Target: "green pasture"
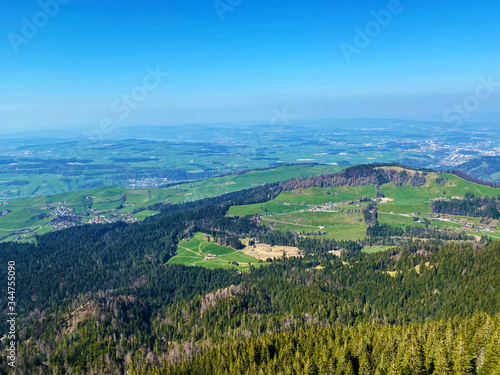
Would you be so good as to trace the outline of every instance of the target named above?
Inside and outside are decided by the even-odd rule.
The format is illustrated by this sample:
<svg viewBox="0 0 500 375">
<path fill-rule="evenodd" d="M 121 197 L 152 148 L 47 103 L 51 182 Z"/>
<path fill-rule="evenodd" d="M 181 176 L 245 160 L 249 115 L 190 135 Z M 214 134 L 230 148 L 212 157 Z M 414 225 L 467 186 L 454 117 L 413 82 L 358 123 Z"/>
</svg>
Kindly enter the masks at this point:
<svg viewBox="0 0 500 375">
<path fill-rule="evenodd" d="M 256 267 L 261 266 L 257 259 L 243 253 L 243 252 L 227 247 L 217 245 L 210 236 L 199 232 L 194 234 L 192 238 L 187 241 L 181 241 L 178 245 L 176 255 L 169 260 L 167 264 L 183 264 L 187 266 L 199 266 L 209 268 L 213 268 L 236 269 L 244 271 L 248 271 L 251 264 Z M 215 259 L 204 260 L 208 254 L 218 255 Z M 237 262 L 237 265 L 229 262 Z"/>
<path fill-rule="evenodd" d="M 366 225 L 363 220 L 361 213 L 327 212 L 302 212 L 304 213 L 262 216 L 262 220 L 272 227 L 282 231 L 311 232 L 323 231 L 327 233 L 320 237 L 336 239 L 337 240 L 354 240 L 366 238 Z"/>
</svg>

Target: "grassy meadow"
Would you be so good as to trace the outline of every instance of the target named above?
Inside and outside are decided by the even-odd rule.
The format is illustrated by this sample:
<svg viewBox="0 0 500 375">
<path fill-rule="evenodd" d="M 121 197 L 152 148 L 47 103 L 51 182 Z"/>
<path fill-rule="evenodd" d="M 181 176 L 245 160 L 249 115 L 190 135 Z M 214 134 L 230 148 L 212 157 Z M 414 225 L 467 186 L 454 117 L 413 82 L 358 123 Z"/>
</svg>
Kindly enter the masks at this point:
<svg viewBox="0 0 500 375">
<path fill-rule="evenodd" d="M 251 264 L 256 267 L 262 265 L 257 259 L 246 254 L 241 251 L 224 246 L 220 246 L 213 242 L 213 237 L 199 232 L 194 234 L 192 238 L 187 241 L 181 241 L 178 245 L 176 255 L 170 259 L 167 264 L 182 264 L 188 266 L 199 266 L 209 268 L 214 268 L 235 269 L 248 272 Z M 208 254 L 218 255 L 216 258 L 204 260 Z"/>
</svg>

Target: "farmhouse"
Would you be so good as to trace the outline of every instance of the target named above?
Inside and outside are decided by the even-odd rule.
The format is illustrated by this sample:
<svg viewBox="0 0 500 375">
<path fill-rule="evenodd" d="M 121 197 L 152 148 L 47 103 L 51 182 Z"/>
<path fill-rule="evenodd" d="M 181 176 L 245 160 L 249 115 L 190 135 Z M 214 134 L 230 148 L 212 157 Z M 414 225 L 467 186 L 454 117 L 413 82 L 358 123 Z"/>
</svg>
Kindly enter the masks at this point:
<svg viewBox="0 0 500 375">
<path fill-rule="evenodd" d="M 232 182 L 217 183 L 217 186 L 232 185 L 236 183 L 234 182 L 230 181 Z"/>
<path fill-rule="evenodd" d="M 217 257 L 217 255 L 211 254 L 207 254 L 204 260 L 205 261 L 212 259 L 218 258 Z"/>
</svg>

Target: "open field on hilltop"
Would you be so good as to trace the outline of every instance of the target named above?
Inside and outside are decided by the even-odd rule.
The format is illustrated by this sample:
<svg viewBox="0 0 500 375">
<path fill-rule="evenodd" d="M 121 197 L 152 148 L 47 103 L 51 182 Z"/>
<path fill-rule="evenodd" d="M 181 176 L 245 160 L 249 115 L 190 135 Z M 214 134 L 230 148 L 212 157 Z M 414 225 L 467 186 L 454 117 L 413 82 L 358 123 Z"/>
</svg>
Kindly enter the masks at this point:
<svg viewBox="0 0 500 375">
<path fill-rule="evenodd" d="M 439 176 L 444 179 L 444 186 L 435 182 L 438 177 L 437 173 L 430 173 L 427 177 L 427 182 L 424 186 L 418 187 L 413 187 L 408 183 L 403 184 L 397 188 L 391 183 L 380 186 L 380 190 L 389 198 L 394 199 L 394 203 L 424 203 L 429 202 L 433 199 L 445 196 L 448 198 L 455 196 L 463 197 L 467 192 L 471 192 L 479 197 L 490 196 L 495 197 L 500 195 L 500 189 L 477 184 L 465 180 L 452 174 L 443 173 Z"/>
<path fill-rule="evenodd" d="M 444 179 L 446 183 L 444 187 L 447 192 L 447 196 L 451 195 L 454 196 L 464 196 L 467 192 L 471 192 L 478 196 L 484 197 L 485 196 L 497 197 L 500 193 L 500 188 L 495 188 L 483 185 L 476 184 L 472 182 L 463 179 L 455 175 L 446 173 L 442 173 L 441 176 Z"/>
<path fill-rule="evenodd" d="M 220 246 L 213 242 L 213 237 L 197 231 L 189 241 L 181 241 L 178 245 L 176 255 L 170 259 L 167 264 L 183 264 L 187 266 L 199 266 L 209 268 L 213 268 L 236 269 L 244 271 L 248 271 L 251 264 L 257 267 L 262 264 L 254 257 L 247 254 L 240 250 L 239 251 L 228 247 Z M 217 257 L 209 260 L 204 260 L 208 254 L 217 255 Z M 230 262 L 237 262 L 237 265 Z"/>
<path fill-rule="evenodd" d="M 7 204 L 0 206 L 0 213 L 7 210 L 12 212 L 0 218 L 0 240 L 5 241 L 11 241 L 18 237 L 13 235 L 18 231 L 22 241 L 32 239 L 35 234 L 47 233 L 55 229 L 47 223 L 58 217 L 54 210 L 63 207 L 71 210 L 70 215 L 77 216 L 84 223 L 90 221 L 98 216 L 103 216 L 109 221 L 127 219 L 136 219 L 141 220 L 156 212 L 144 211 L 146 207 L 159 203 L 168 202 L 174 204 L 197 200 L 251 188 L 263 184 L 277 182 L 289 179 L 336 172 L 344 167 L 324 165 L 295 165 L 279 167 L 267 170 L 258 170 L 236 175 L 211 178 L 203 181 L 180 184 L 164 188 L 150 188 L 128 189 L 116 186 L 95 188 L 53 195 L 7 201 Z M 277 204 L 271 212 L 288 212 L 282 204 Z M 275 211 L 279 206 L 283 209 Z"/>
<path fill-rule="evenodd" d="M 367 225 L 365 224 L 361 213 L 329 212 L 305 212 L 298 213 L 262 216 L 263 222 L 281 231 L 312 232 L 323 231 L 327 234 L 320 236 L 326 238 L 333 238 L 337 240 L 355 240 L 365 238 Z"/>
<path fill-rule="evenodd" d="M 354 187 L 342 186 L 344 187 L 326 188 L 315 188 L 315 187 L 287 192 L 281 192 L 275 200 L 281 202 L 309 205 L 319 205 L 330 202 L 337 203 L 344 201 L 356 200 L 361 197 L 368 196 L 371 198 L 376 198 L 376 190 L 374 186 L 366 186 Z"/>
</svg>

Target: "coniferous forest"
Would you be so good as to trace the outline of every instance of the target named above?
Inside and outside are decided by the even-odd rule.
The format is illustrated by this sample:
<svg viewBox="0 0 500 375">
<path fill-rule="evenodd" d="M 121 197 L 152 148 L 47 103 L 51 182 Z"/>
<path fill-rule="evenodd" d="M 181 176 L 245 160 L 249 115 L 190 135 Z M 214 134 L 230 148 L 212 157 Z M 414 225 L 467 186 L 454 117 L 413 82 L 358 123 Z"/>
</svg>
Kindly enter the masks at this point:
<svg viewBox="0 0 500 375">
<path fill-rule="evenodd" d="M 426 374 L 500 374 L 500 242 L 414 227 L 403 229 L 377 224 L 376 207 L 369 206 L 364 217 L 368 225 L 366 238 L 357 242 L 302 236 L 294 232 L 272 231 L 253 216 L 231 217 L 226 215 L 230 206 L 267 202 L 283 191 L 314 186 L 365 186 L 386 183 L 420 185 L 427 171 L 412 175 L 363 166 L 348 169 L 338 174 L 277 183 L 186 204 L 155 206 L 161 213 L 142 222 L 87 225 L 39 236 L 34 244 L 0 243 L 0 257 L 3 264 L 15 259 L 17 272 L 18 328 L 17 367 L 14 373 L 27 374 Z M 165 264 L 176 253 L 178 243 L 197 232 L 208 233 L 219 242 L 238 250 L 246 237 L 272 245 L 295 246 L 304 253 L 299 257 L 269 259 L 260 267 L 250 266 L 249 272 Z M 390 245 L 387 251 L 371 254 L 360 252 L 363 245 Z M 5 358 L 0 358 L 0 373 L 12 373 Z M 466 201 L 473 208 L 477 198 L 469 196 Z M 5 312 L 9 301 L 2 296 L 2 308 Z M 5 320 L 1 322 L 4 333 L 9 327 Z M 2 339 L 2 351 L 6 351 L 7 341 Z M 7 278 L 7 269 L 1 269 L 2 277 Z"/>
<path fill-rule="evenodd" d="M 500 0 L 472 1 L 237 0 L 173 1 L 157 0 L 6 0 L 1 3 L 0 28 L 4 29 L 0 70 L 0 290 L 0 375 L 500 375 L 500 77 L 498 73 Z"/>
</svg>

